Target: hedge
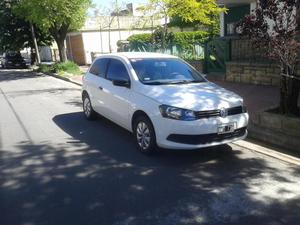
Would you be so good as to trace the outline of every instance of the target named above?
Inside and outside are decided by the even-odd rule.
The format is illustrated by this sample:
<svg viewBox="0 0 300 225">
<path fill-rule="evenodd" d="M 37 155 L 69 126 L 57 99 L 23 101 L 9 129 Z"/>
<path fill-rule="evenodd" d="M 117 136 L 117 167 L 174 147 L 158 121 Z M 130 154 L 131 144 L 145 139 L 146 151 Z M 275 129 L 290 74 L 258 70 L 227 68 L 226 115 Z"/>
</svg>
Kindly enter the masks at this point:
<svg viewBox="0 0 300 225">
<path fill-rule="evenodd" d="M 174 37 L 172 43 L 173 45 L 177 45 L 182 48 L 187 48 L 192 44 L 200 44 L 205 42 L 209 37 L 209 33 L 206 31 L 188 31 L 186 32 L 177 32 L 173 33 Z M 131 36 L 127 39 L 130 43 L 132 45 L 137 44 L 142 42 L 145 43 L 151 43 L 152 41 L 152 35 L 150 34 L 137 34 Z"/>
</svg>

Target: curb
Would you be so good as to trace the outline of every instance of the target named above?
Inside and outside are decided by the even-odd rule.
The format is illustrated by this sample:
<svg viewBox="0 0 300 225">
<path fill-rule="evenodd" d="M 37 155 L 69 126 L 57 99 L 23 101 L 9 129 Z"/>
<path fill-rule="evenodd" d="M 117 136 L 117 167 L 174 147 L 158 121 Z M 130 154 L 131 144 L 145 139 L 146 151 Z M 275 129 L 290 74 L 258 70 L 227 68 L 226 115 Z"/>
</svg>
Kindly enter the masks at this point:
<svg viewBox="0 0 300 225">
<path fill-rule="evenodd" d="M 249 150 L 252 151 L 258 152 L 258 153 L 266 155 L 270 157 L 278 159 L 285 162 L 290 163 L 295 165 L 300 166 L 300 158 L 295 157 L 287 154 L 282 153 L 273 149 L 267 148 L 244 140 L 240 140 L 233 143 L 232 144 Z"/>
</svg>

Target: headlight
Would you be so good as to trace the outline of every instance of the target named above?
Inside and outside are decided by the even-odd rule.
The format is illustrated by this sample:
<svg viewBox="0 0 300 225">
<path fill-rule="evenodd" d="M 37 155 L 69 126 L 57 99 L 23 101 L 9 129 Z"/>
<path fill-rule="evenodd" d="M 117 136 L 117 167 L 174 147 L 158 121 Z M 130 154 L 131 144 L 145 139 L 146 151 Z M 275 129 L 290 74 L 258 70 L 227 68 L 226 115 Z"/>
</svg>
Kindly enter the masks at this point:
<svg viewBox="0 0 300 225">
<path fill-rule="evenodd" d="M 184 109 L 179 108 L 165 105 L 161 105 L 160 107 L 159 105 L 159 109 L 163 117 L 177 120 L 192 121 L 197 119 L 195 116 L 194 111 L 190 110 Z"/>
</svg>

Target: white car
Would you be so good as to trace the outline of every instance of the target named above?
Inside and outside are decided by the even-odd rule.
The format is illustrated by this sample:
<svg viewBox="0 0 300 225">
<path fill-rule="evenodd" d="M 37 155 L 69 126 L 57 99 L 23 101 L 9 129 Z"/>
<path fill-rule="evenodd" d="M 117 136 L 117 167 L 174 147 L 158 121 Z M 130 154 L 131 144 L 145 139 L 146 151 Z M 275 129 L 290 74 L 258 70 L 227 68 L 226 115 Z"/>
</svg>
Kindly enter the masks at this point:
<svg viewBox="0 0 300 225">
<path fill-rule="evenodd" d="M 88 120 L 94 119 L 98 113 L 133 133 L 139 150 L 144 153 L 149 153 L 155 150 L 156 146 L 172 149 L 194 149 L 224 144 L 242 139 L 247 136 L 248 114 L 241 97 L 210 82 L 190 65 L 177 57 L 163 54 L 136 52 L 102 55 L 95 60 L 83 78 L 83 88 L 82 97 L 84 114 Z"/>
</svg>

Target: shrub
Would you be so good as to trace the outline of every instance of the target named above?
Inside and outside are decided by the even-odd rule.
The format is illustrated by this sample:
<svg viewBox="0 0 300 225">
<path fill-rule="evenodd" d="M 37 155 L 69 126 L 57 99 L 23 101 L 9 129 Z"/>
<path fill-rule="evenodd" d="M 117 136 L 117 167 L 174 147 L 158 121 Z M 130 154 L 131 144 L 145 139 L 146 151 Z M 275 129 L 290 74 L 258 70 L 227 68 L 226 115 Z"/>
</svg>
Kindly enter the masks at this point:
<svg viewBox="0 0 300 225">
<path fill-rule="evenodd" d="M 51 72 L 52 69 L 51 66 L 47 65 L 41 64 L 37 70 L 39 72 L 43 73 L 47 73 Z"/>
<path fill-rule="evenodd" d="M 127 39 L 130 43 L 131 44 L 135 44 L 140 42 L 151 43 L 152 41 L 152 34 L 145 33 L 143 34 L 138 34 L 132 35 Z"/>
<path fill-rule="evenodd" d="M 187 31 L 185 32 L 176 32 L 171 36 L 173 36 L 172 41 L 171 41 L 173 45 L 177 45 L 181 48 L 188 48 L 192 44 L 199 44 L 203 43 L 207 41 L 209 37 L 209 33 L 206 31 Z M 153 34 L 135 34 L 137 35 L 132 35 L 127 39 L 130 43 L 130 45 L 138 44 L 139 43 L 143 42 L 144 43 L 151 44 L 153 40 L 152 35 Z"/>
<path fill-rule="evenodd" d="M 178 32 L 174 33 L 174 35 L 173 44 L 178 46 L 181 48 L 188 48 L 192 45 L 196 44 L 200 44 L 204 43 L 208 40 L 209 36 L 209 33 L 205 31 L 190 31 L 186 32 Z"/>
<path fill-rule="evenodd" d="M 65 72 L 72 74 L 80 74 L 81 72 L 79 66 L 73 62 L 69 61 L 66 62 L 53 64 L 55 65 L 52 66 L 52 71 L 56 73 L 60 73 Z"/>
</svg>

